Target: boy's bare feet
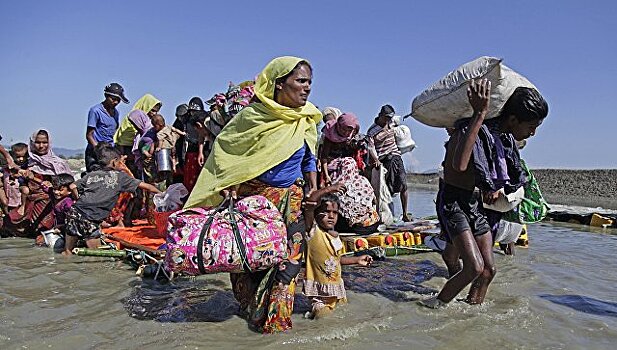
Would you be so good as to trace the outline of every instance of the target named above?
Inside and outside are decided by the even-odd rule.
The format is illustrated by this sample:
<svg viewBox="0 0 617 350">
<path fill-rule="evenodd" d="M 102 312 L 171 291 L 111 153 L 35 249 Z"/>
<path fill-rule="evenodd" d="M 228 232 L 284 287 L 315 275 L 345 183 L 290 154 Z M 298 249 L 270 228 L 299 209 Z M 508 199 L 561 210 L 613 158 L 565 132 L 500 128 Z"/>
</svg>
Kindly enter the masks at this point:
<svg viewBox="0 0 617 350">
<path fill-rule="evenodd" d="M 412 221 L 408 214 L 406 213 L 407 214 L 403 214 L 402 219 L 403 222 L 410 222 Z"/>
<path fill-rule="evenodd" d="M 432 309 L 436 309 L 444 307 L 448 304 L 438 299 L 436 295 L 432 297 L 426 299 L 420 300 L 419 299 L 417 303 L 422 306 L 427 307 Z"/>
</svg>

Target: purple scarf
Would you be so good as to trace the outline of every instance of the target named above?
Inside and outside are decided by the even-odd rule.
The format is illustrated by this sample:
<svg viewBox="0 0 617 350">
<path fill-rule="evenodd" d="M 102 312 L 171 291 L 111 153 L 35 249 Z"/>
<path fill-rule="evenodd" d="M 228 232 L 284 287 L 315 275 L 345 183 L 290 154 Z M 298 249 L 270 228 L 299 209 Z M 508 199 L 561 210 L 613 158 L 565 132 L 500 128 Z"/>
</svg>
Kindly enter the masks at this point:
<svg viewBox="0 0 617 350">
<path fill-rule="evenodd" d="M 51 137 L 48 131 L 43 129 L 39 129 L 30 137 L 29 158 L 28 169 L 38 174 L 43 175 L 73 174 L 67 162 L 54 154 L 52 150 L 52 146 Z M 39 155 L 34 152 L 36 138 L 40 131 L 43 131 L 47 132 L 48 138 L 48 145 L 49 145 L 47 153 L 43 155 Z"/>
<path fill-rule="evenodd" d="M 131 112 L 128 116 L 129 121 L 134 125 L 137 131 L 134 140 L 133 144 L 132 151 L 136 151 L 138 148 L 140 140 L 144 133 L 152 127 L 151 121 L 147 114 L 142 111 L 138 109 Z"/>
</svg>

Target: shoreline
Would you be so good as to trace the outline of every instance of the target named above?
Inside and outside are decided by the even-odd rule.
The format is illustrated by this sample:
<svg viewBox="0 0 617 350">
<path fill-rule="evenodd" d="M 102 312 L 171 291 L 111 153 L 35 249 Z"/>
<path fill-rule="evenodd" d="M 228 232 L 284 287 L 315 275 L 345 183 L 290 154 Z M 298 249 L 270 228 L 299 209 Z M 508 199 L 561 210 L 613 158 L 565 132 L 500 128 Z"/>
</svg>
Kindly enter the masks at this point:
<svg viewBox="0 0 617 350">
<path fill-rule="evenodd" d="M 531 169 L 539 184 L 542 193 L 549 204 L 567 205 L 594 208 L 600 207 L 606 209 L 617 210 L 617 169 L 572 170 L 560 169 Z M 407 179 L 409 186 L 416 189 L 438 191 L 438 173 L 427 174 L 409 173 Z"/>
<path fill-rule="evenodd" d="M 538 182 L 543 195 L 549 204 L 576 206 L 617 210 L 617 169 L 599 169 L 587 170 L 565 169 L 531 169 Z M 407 182 L 409 187 L 420 190 L 438 192 L 438 173 L 408 173 Z M 84 166 L 84 161 L 69 159 L 69 164 L 77 176 Z"/>
</svg>

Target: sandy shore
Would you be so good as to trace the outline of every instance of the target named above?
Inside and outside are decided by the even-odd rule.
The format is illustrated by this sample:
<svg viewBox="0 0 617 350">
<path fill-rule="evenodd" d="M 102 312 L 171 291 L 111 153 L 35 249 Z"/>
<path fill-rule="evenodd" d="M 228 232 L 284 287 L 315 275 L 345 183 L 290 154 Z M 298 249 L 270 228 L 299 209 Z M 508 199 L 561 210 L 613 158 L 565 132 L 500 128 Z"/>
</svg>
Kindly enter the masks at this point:
<svg viewBox="0 0 617 350">
<path fill-rule="evenodd" d="M 601 207 L 609 209 L 617 209 L 617 169 L 577 170 L 551 169 L 537 169 L 532 170 L 538 181 L 543 194 L 549 203 L 567 205 L 573 205 L 589 207 Z M 437 174 L 409 174 L 408 181 L 412 187 L 426 189 L 437 190 L 438 182 L 438 178 Z"/>
</svg>

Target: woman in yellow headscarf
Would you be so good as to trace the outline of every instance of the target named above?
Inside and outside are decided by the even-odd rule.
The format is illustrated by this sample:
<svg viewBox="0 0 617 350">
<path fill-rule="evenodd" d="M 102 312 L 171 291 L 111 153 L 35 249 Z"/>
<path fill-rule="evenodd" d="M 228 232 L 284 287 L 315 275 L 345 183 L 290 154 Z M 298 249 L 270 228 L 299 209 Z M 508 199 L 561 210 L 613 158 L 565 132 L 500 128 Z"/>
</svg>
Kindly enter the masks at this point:
<svg viewBox="0 0 617 350">
<path fill-rule="evenodd" d="M 132 109 L 125 117 L 114 135 L 114 142 L 124 156 L 126 156 L 124 171 L 130 175 L 141 179 L 141 175 L 136 166 L 134 153 L 140 140 L 142 135 L 152 127 L 151 120 L 159 111 L 162 105 L 161 101 L 150 94 L 146 94 L 137 100 Z M 138 191 L 136 200 L 132 201 L 133 195 L 128 193 L 123 193 L 119 198 L 116 205 L 107 221 L 113 225 L 130 225 L 133 219 L 137 217 L 139 212 L 142 207 L 143 193 Z M 129 215 L 125 215 L 129 211 Z"/>
<path fill-rule="evenodd" d="M 230 121 L 216 138 L 212 151 L 185 207 L 210 206 L 219 204 L 222 200 L 221 193 L 244 196 L 263 195 L 276 205 L 283 215 L 288 229 L 290 259 L 279 266 L 263 272 L 232 274 L 231 278 L 234 294 L 243 309 L 247 311 L 249 323 L 252 327 L 265 333 L 271 333 L 290 329 L 295 287 L 295 279 L 300 269 L 304 228 L 301 206 L 305 179 L 309 180 L 309 192 L 317 189 L 315 151 L 317 139 L 316 126 L 322 118 L 320 111 L 307 100 L 311 91 L 312 69 L 308 61 L 295 57 L 286 56 L 273 59 L 259 75 L 255 87 L 256 101 L 245 108 Z"/>
<path fill-rule="evenodd" d="M 114 136 L 114 143 L 121 150 L 122 154 L 127 156 L 126 163 L 131 171 L 136 175 L 136 169 L 134 166 L 134 158 L 133 153 L 135 141 L 149 129 L 152 127 L 150 119 L 160 111 L 162 104 L 157 98 L 150 94 L 146 94 L 138 99 L 131 110 L 122 121 Z"/>
</svg>

